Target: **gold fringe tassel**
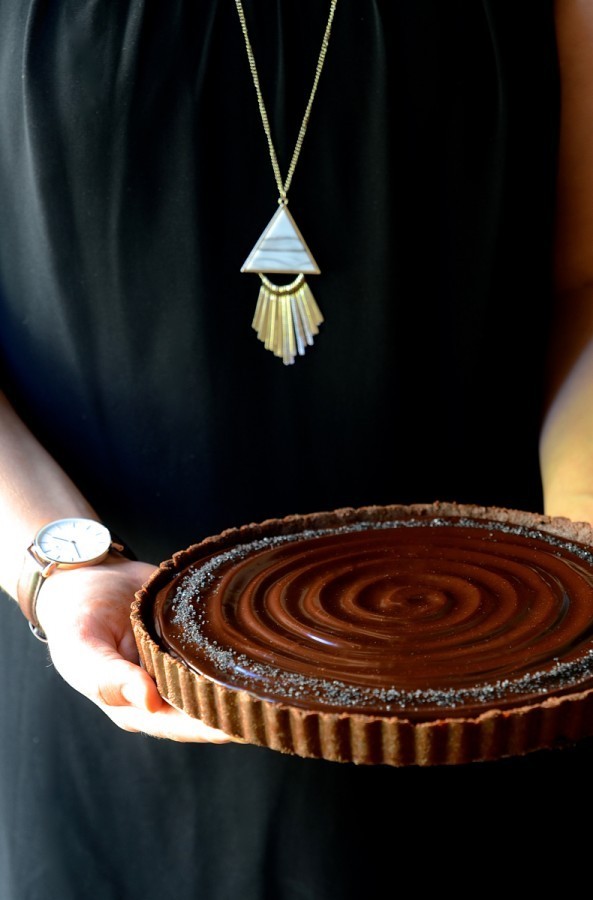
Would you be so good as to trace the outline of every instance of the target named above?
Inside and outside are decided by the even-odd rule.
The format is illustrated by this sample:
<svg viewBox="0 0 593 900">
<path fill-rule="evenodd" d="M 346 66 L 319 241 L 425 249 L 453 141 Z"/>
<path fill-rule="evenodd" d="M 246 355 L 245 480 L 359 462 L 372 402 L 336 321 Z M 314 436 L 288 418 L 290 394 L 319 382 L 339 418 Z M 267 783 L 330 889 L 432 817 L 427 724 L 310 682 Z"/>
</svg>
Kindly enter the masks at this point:
<svg viewBox="0 0 593 900">
<path fill-rule="evenodd" d="M 262 283 L 252 325 L 266 349 L 270 350 L 287 365 L 294 363 L 297 354 L 303 356 L 307 345 L 312 346 L 314 337 L 319 331 L 318 327 L 323 321 L 323 317 L 303 274 L 299 274 L 294 281 L 286 285 L 275 285 L 264 275 L 260 273 Z"/>
</svg>

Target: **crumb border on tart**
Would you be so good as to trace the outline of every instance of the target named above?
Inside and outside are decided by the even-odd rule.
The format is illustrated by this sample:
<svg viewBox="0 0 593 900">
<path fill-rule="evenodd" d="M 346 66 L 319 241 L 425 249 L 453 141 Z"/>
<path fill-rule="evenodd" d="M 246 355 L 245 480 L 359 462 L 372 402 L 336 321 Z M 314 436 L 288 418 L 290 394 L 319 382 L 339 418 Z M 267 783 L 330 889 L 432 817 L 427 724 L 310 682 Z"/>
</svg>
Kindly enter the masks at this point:
<svg viewBox="0 0 593 900">
<path fill-rule="evenodd" d="M 365 521 L 386 522 L 413 518 L 460 517 L 488 520 L 533 529 L 593 547 L 593 529 L 590 524 L 518 510 L 442 502 L 427 504 L 372 506 L 290 516 L 229 529 L 175 554 L 172 559 L 164 562 L 137 594 L 131 615 L 141 663 L 156 682 L 159 692 L 168 702 L 189 715 L 246 742 L 305 757 L 363 764 L 387 764 L 392 766 L 457 764 L 493 760 L 573 743 L 585 737 L 593 736 L 593 688 L 502 709 L 492 709 L 473 717 L 446 717 L 424 721 L 412 721 L 403 714 L 390 716 L 310 710 L 256 697 L 247 691 L 225 687 L 191 670 L 161 647 L 152 623 L 152 608 L 155 597 L 180 571 L 219 551 L 263 537 L 294 534 L 310 529 L 333 528 Z"/>
</svg>

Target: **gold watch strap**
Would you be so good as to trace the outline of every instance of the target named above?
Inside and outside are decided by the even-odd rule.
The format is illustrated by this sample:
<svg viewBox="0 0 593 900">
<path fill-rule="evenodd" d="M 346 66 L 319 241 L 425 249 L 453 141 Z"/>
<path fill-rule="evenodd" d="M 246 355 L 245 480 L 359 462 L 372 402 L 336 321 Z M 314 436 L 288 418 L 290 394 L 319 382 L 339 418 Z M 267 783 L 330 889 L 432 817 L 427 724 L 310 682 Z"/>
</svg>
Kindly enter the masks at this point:
<svg viewBox="0 0 593 900">
<path fill-rule="evenodd" d="M 17 602 L 22 612 L 29 622 L 37 637 L 36 629 L 42 633 L 36 613 L 37 599 L 42 585 L 45 579 L 56 566 L 55 563 L 42 562 L 37 558 L 32 545 L 26 551 L 20 578 L 17 585 Z"/>
</svg>

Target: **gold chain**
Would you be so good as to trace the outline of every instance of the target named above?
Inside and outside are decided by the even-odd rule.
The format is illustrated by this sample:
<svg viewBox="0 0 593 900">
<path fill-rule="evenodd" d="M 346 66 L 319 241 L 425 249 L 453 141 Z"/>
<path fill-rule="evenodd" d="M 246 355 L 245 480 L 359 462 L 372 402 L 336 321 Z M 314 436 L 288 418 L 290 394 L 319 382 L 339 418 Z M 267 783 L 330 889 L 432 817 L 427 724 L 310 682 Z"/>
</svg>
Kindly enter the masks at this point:
<svg viewBox="0 0 593 900">
<path fill-rule="evenodd" d="M 323 38 L 315 73 L 313 85 L 299 132 L 285 182 L 282 178 L 261 89 L 253 51 L 249 38 L 242 0 L 235 0 L 245 43 L 250 68 L 256 92 L 258 104 L 265 134 L 267 139 L 272 166 L 280 197 L 279 203 L 286 205 L 288 201 L 287 196 L 301 150 L 318 84 L 325 60 L 329 42 L 334 15 L 338 0 L 331 0 L 329 15 Z"/>
</svg>

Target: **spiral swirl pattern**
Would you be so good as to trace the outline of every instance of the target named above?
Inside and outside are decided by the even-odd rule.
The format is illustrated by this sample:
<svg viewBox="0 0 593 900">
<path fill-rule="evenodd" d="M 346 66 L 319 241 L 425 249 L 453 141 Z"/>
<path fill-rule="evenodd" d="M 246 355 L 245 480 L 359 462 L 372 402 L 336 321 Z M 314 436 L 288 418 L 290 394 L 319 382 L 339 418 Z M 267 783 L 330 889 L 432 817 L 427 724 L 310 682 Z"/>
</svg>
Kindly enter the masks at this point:
<svg viewBox="0 0 593 900">
<path fill-rule="evenodd" d="M 587 551 L 545 535 L 486 522 L 470 524 L 453 520 L 378 526 L 372 524 L 253 542 L 217 555 L 180 579 L 162 611 L 161 630 L 170 647 L 194 669 L 228 686 L 249 690 L 262 697 L 315 708 L 347 708 L 388 715 L 399 709 L 501 705 L 509 696 L 513 702 L 550 689 L 561 691 L 591 675 L 593 661 L 593 563 Z"/>
</svg>

